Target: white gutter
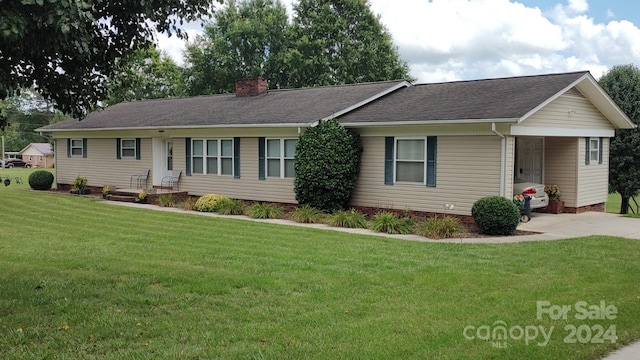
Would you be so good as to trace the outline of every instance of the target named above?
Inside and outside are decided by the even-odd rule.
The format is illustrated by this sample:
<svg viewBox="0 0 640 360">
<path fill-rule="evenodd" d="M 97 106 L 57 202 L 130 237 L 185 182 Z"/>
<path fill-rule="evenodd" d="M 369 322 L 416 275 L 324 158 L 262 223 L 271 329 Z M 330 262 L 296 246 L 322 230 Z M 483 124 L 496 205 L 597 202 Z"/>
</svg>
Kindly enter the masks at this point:
<svg viewBox="0 0 640 360">
<path fill-rule="evenodd" d="M 496 130 L 496 124 L 494 121 L 492 124 L 492 132 L 501 138 L 501 155 L 500 178 L 500 196 L 504 197 L 506 192 L 505 189 L 506 164 L 506 139 L 504 135 L 500 133 Z"/>
<path fill-rule="evenodd" d="M 38 128 L 33 131 L 46 132 L 74 132 L 97 131 L 117 131 L 148 130 L 164 130 L 197 129 L 237 128 L 285 128 L 308 127 L 310 123 L 280 123 L 278 124 L 239 124 L 209 125 L 185 125 L 163 126 L 151 126 L 129 127 L 92 128 L 54 129 L 49 129 Z"/>
</svg>

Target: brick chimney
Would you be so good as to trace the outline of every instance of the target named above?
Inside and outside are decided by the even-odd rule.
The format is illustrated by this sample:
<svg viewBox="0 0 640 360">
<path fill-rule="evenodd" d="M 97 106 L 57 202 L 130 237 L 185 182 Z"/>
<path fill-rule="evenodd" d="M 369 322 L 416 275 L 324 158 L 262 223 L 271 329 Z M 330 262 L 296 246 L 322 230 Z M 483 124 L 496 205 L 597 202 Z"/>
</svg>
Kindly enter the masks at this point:
<svg viewBox="0 0 640 360">
<path fill-rule="evenodd" d="M 261 77 L 253 78 L 239 80 L 236 82 L 235 91 L 236 97 L 256 96 L 267 92 L 268 88 L 267 80 Z"/>
</svg>

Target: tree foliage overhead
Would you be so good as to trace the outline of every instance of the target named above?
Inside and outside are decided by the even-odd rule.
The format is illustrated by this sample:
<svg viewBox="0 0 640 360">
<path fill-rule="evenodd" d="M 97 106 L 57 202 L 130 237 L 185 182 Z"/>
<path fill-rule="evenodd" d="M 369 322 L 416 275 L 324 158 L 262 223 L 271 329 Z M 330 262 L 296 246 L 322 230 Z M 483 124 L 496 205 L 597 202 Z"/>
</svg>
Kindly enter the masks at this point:
<svg viewBox="0 0 640 360">
<path fill-rule="evenodd" d="M 282 56 L 287 47 L 289 28 L 285 6 L 278 0 L 251 0 L 237 2 L 232 0 L 227 2 L 228 6 L 216 12 L 213 23 L 206 25 L 205 34 L 186 47 L 185 60 L 189 64 L 185 76 L 189 94 L 193 95 L 232 92 L 237 79 L 261 76 L 267 79 L 272 89 L 283 85 L 283 77 Z"/>
<path fill-rule="evenodd" d="M 82 117 L 99 101 L 106 97 L 106 79 L 113 73 L 116 60 L 129 54 L 136 49 L 147 47 L 153 39 L 156 31 L 185 36 L 178 26 L 185 20 L 194 20 L 210 13 L 212 4 L 211 0 L 134 0 L 126 1 L 98 0 L 0 0 L 0 100 L 12 95 L 19 89 L 34 87 L 45 99 L 54 101 L 57 109 L 77 117 Z"/>
<path fill-rule="evenodd" d="M 362 146 L 359 135 L 346 130 L 336 119 L 325 121 L 320 121 L 318 125 L 308 129 L 302 133 L 296 146 L 294 161 L 295 174 L 294 187 L 297 201 L 303 205 L 308 205 L 321 210 L 330 212 L 343 209 L 349 206 L 352 193 L 356 185 L 361 160 Z"/>
<path fill-rule="evenodd" d="M 409 78 L 407 62 L 401 60 L 389 32 L 380 22 L 380 18 L 371 11 L 368 0 L 300 0 L 294 9 L 292 36 L 295 41 L 287 57 L 287 65 L 290 76 L 290 86 L 295 87 L 314 85 L 330 85 L 348 83 L 355 83 Z"/>
<path fill-rule="evenodd" d="M 186 79 L 188 93 L 192 95 L 231 92 L 234 88 L 235 81 L 242 78 L 261 76 L 268 79 L 270 88 L 288 88 L 403 79 L 410 79 L 407 62 L 401 60 L 389 33 L 380 22 L 379 17 L 373 14 L 366 0 L 301 0 L 294 8 L 293 21 L 289 22 L 284 5 L 280 0 L 247 0 L 237 2 L 231 1 L 227 8 L 216 12 L 215 21 L 207 26 L 205 35 L 189 45 L 184 53 L 187 62 Z"/>
<path fill-rule="evenodd" d="M 114 73 L 108 80 L 108 94 L 105 103 L 111 105 L 126 101 L 183 96 L 184 88 L 182 81 L 182 69 L 170 58 L 158 51 L 154 46 L 145 48 L 139 49 L 117 61 Z"/>
<path fill-rule="evenodd" d="M 609 188 L 610 192 L 619 192 L 622 196 L 621 213 L 627 214 L 630 197 L 638 194 L 640 190 L 640 128 L 633 129 L 620 129 L 615 131 L 615 137 L 611 139 L 610 150 L 610 163 Z M 623 65 L 614 67 L 600 79 L 599 83 L 619 107 L 635 124 L 640 125 L 640 70 L 634 65 Z"/>
</svg>

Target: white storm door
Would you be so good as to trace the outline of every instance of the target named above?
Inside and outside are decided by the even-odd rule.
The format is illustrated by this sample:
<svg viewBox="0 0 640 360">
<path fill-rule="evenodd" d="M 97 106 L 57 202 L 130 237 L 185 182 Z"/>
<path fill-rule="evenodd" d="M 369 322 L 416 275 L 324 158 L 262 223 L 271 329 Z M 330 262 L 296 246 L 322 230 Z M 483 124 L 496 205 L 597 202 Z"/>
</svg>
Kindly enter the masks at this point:
<svg viewBox="0 0 640 360">
<path fill-rule="evenodd" d="M 543 139 L 539 138 L 518 138 L 518 152 L 519 150 L 518 172 L 517 176 L 525 182 L 543 183 Z"/>
</svg>

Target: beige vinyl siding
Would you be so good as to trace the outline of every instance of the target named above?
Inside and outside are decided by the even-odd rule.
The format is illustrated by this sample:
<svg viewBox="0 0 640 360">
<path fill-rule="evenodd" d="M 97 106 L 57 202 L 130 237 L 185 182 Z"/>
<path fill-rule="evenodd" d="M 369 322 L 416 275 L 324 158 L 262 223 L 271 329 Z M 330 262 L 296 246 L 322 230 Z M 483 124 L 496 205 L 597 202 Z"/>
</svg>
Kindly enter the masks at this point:
<svg viewBox="0 0 640 360">
<path fill-rule="evenodd" d="M 586 98 L 572 95 L 562 95 L 521 123 L 520 126 L 541 127 L 549 127 L 579 129 L 615 129 L 610 121 Z"/>
<path fill-rule="evenodd" d="M 469 215 L 474 202 L 483 196 L 500 195 L 500 138 L 496 136 L 439 136 L 437 148 L 437 171 L 436 188 L 417 184 L 400 184 L 384 185 L 385 137 L 362 137 L 364 149 L 360 174 L 352 200 L 353 205 L 360 206 L 416 210 L 443 213 L 445 203 L 453 203 L 456 208 L 448 213 Z"/>
<path fill-rule="evenodd" d="M 515 177 L 515 136 L 506 136 L 506 148 L 505 171 L 505 192 L 504 196 L 508 198 L 513 198 L 513 184 Z"/>
<path fill-rule="evenodd" d="M 419 134 L 426 134 L 435 136 L 448 135 L 452 136 L 457 135 L 463 136 L 468 135 L 485 135 L 498 136 L 493 133 L 491 123 L 483 123 L 481 124 L 464 124 L 442 125 L 413 125 L 391 126 L 381 126 L 357 128 L 356 131 L 362 136 L 391 136 L 389 135 L 409 137 Z M 511 124 L 500 123 L 496 123 L 496 130 L 501 133 L 509 133 Z"/>
<path fill-rule="evenodd" d="M 141 138 L 141 159 L 123 157 L 122 159 L 116 159 L 116 138 L 108 139 L 87 138 L 87 157 L 67 157 L 67 138 L 60 138 L 55 141 L 56 155 L 56 181 L 60 184 L 73 184 L 73 180 L 78 176 L 87 177 L 88 186 L 94 186 L 101 187 L 105 185 L 114 185 L 120 188 L 128 188 L 131 175 L 137 175 L 144 169 L 152 169 L 152 152 L 151 139 Z M 151 187 L 151 181 L 147 184 Z M 76 139 L 82 137 L 72 137 Z"/>
<path fill-rule="evenodd" d="M 545 185 L 558 185 L 561 192 L 561 198 L 567 207 L 577 207 L 577 180 L 578 162 L 581 160 L 584 164 L 584 148 L 582 158 L 579 158 L 579 152 L 578 150 L 579 138 L 547 137 L 545 140 Z"/>
<path fill-rule="evenodd" d="M 180 181 L 180 189 L 186 190 L 192 195 L 202 195 L 210 193 L 221 194 L 236 199 L 291 203 L 296 203 L 294 189 L 294 180 L 290 178 L 283 179 L 269 178 L 258 180 L 258 137 L 246 137 L 240 139 L 240 177 L 197 174 L 189 176 L 184 176 L 184 172 L 186 169 L 185 138 L 177 138 L 173 139 L 174 147 L 174 170 L 183 170 L 183 175 Z"/>
<path fill-rule="evenodd" d="M 578 172 L 577 207 L 592 205 L 606 202 L 608 189 L 609 147 L 609 138 L 603 138 L 603 160 L 602 165 L 592 161 L 589 165 L 585 165 L 585 153 L 586 149 L 585 142 L 585 138 L 579 138 Z"/>
</svg>

